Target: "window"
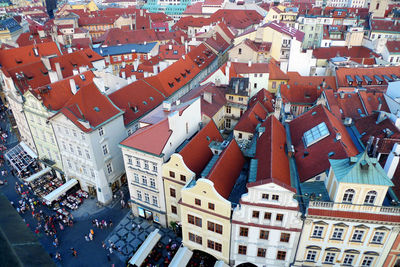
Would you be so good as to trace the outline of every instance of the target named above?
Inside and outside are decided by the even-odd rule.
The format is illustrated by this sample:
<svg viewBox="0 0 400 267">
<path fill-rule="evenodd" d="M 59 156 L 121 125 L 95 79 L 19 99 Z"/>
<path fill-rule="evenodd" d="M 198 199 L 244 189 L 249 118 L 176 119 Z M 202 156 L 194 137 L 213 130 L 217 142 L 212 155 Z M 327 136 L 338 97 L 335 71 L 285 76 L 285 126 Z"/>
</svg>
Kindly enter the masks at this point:
<svg viewBox="0 0 400 267">
<path fill-rule="evenodd" d="M 269 194 L 262 194 L 262 199 L 268 200 L 269 198 Z"/>
<path fill-rule="evenodd" d="M 276 217 L 276 221 L 283 221 L 283 216 L 285 215 L 281 214 L 277 214 Z"/>
<path fill-rule="evenodd" d="M 342 228 L 334 228 L 334 231 L 332 235 L 332 239 L 341 240 L 342 240 L 343 235 L 344 231 L 344 229 Z"/>
<path fill-rule="evenodd" d="M 201 206 L 201 200 L 196 198 L 195 200 L 195 204 Z"/>
<path fill-rule="evenodd" d="M 139 159 L 136 159 L 136 166 L 139 167 L 141 166 L 140 161 Z"/>
<path fill-rule="evenodd" d="M 260 233 L 259 238 L 262 239 L 268 240 L 269 236 L 269 231 L 264 230 L 260 230 Z"/>
<path fill-rule="evenodd" d="M 180 180 L 184 182 L 186 182 L 186 176 L 184 175 L 180 175 Z"/>
<path fill-rule="evenodd" d="M 240 103 L 241 102 L 243 101 L 243 97 L 239 97 L 238 99 Z"/>
<path fill-rule="evenodd" d="M 352 237 L 351 241 L 356 242 L 361 242 L 364 234 L 364 230 L 355 230 Z"/>
<path fill-rule="evenodd" d="M 280 241 L 283 242 L 289 242 L 290 236 L 290 234 L 288 233 L 281 233 Z"/>
<path fill-rule="evenodd" d="M 176 198 L 176 190 L 172 188 L 170 188 L 170 196 Z"/>
<path fill-rule="evenodd" d="M 215 224 L 215 232 L 219 234 L 222 234 L 223 230 L 223 226 L 218 224 Z"/>
<path fill-rule="evenodd" d="M 385 232 L 375 232 L 374 237 L 373 235 L 372 243 L 382 244 L 385 234 Z"/>
<path fill-rule="evenodd" d="M 279 195 L 272 195 L 272 200 L 278 201 L 279 199 Z"/>
<path fill-rule="evenodd" d="M 141 191 L 137 190 L 137 198 L 140 200 L 142 200 L 142 195 Z"/>
<path fill-rule="evenodd" d="M 264 248 L 258 248 L 257 255 L 259 257 L 265 257 L 266 255 L 266 249 Z"/>
<path fill-rule="evenodd" d="M 324 262 L 327 263 L 334 263 L 335 257 L 336 257 L 336 253 L 334 252 L 327 252 L 327 254 L 326 254 Z"/>
<path fill-rule="evenodd" d="M 90 169 L 91 175 L 94 179 L 95 177 L 95 173 L 93 169 L 92 168 Z"/>
<path fill-rule="evenodd" d="M 144 164 L 144 169 L 148 170 L 149 169 L 149 165 L 148 161 L 145 161 Z"/>
<path fill-rule="evenodd" d="M 329 131 L 324 121 L 316 126 L 305 132 L 303 136 L 304 144 L 305 142 L 306 147 L 308 147 L 317 142 L 328 136 L 329 136 Z"/>
<path fill-rule="evenodd" d="M 188 223 L 193 224 L 194 224 L 194 216 L 190 215 L 188 215 Z"/>
<path fill-rule="evenodd" d="M 252 214 L 252 218 L 259 218 L 259 211 L 253 211 Z"/>
<path fill-rule="evenodd" d="M 352 265 L 355 257 L 355 255 L 347 254 L 346 254 L 343 261 L 343 264 L 348 265 Z"/>
<path fill-rule="evenodd" d="M 286 256 L 286 251 L 278 251 L 277 254 L 277 260 L 285 260 Z"/>
<path fill-rule="evenodd" d="M 139 175 L 136 173 L 134 173 L 134 179 L 136 183 L 139 183 Z"/>
<path fill-rule="evenodd" d="M 343 202 L 348 203 L 352 203 L 352 202 L 355 192 L 353 189 L 347 189 L 344 194 L 343 198 Z"/>
<path fill-rule="evenodd" d="M 247 246 L 241 245 L 239 245 L 238 248 L 238 254 L 245 255 L 246 255 L 247 251 Z"/>
<path fill-rule="evenodd" d="M 228 106 L 226 108 L 226 113 L 230 114 L 231 112 L 231 108 L 232 107 Z"/>
<path fill-rule="evenodd" d="M 214 250 L 216 250 L 220 252 L 222 251 L 222 245 L 219 243 L 209 240 L 208 240 L 207 244 L 208 248 L 210 248 Z"/>
<path fill-rule="evenodd" d="M 150 186 L 151 188 L 155 188 L 155 179 L 154 178 L 150 178 Z"/>
<path fill-rule="evenodd" d="M 198 236 L 189 232 L 188 235 L 189 233 L 189 240 L 193 242 L 197 243 L 201 245 L 202 243 L 202 237 L 200 236 Z"/>
<path fill-rule="evenodd" d="M 248 235 L 248 228 L 244 227 L 240 227 L 240 236 L 242 236 L 247 237 Z"/>
<path fill-rule="evenodd" d="M 153 166 L 153 171 L 156 172 L 158 171 L 157 166 L 156 164 L 151 165 Z"/>
<path fill-rule="evenodd" d="M 215 208 L 215 205 L 212 203 L 208 203 L 208 208 L 212 210 L 216 209 Z"/>
<path fill-rule="evenodd" d="M 312 235 L 313 238 L 322 238 L 322 236 L 324 228 L 323 226 L 319 226 L 317 224 L 314 228 Z"/>
<path fill-rule="evenodd" d="M 365 256 L 362 262 L 361 267 L 368 267 L 372 266 L 373 260 L 374 262 L 374 257 L 370 256 Z"/>
<path fill-rule="evenodd" d="M 145 202 L 149 203 L 150 202 L 149 195 L 148 193 L 144 193 L 145 197 Z"/>
<path fill-rule="evenodd" d="M 234 97 L 232 96 L 228 96 L 229 101 L 230 100 L 234 100 Z"/>
<path fill-rule="evenodd" d="M 99 136 L 103 136 L 104 135 L 104 131 L 102 127 L 101 126 L 98 130 Z"/>
<path fill-rule="evenodd" d="M 156 196 L 152 196 L 152 201 L 154 206 L 158 206 L 158 200 Z"/>
<path fill-rule="evenodd" d="M 208 230 L 211 231 L 221 234 L 222 234 L 222 232 L 223 226 L 212 222 L 208 221 L 207 226 L 208 224 Z"/>
<path fill-rule="evenodd" d="M 112 165 L 111 162 L 106 165 L 108 174 L 111 174 L 113 171 Z"/>
<path fill-rule="evenodd" d="M 72 153 L 74 153 L 73 145 L 71 144 L 69 144 L 71 154 Z"/>
<path fill-rule="evenodd" d="M 142 176 L 142 184 L 147 185 L 147 177 L 143 175 Z"/>
<path fill-rule="evenodd" d="M 78 145 L 77 149 L 79 157 L 80 156 L 82 156 L 82 152 L 80 147 Z"/>
<path fill-rule="evenodd" d="M 242 49 L 240 47 L 238 50 L 238 54 L 241 55 L 242 53 Z"/>
<path fill-rule="evenodd" d="M 171 171 L 169 171 L 169 175 L 171 178 L 175 178 L 175 173 Z"/>
<path fill-rule="evenodd" d="M 318 251 L 310 250 L 309 250 L 306 257 L 306 261 L 310 261 L 314 262 L 316 258 L 317 252 Z"/>
<path fill-rule="evenodd" d="M 272 214 L 268 212 L 265 212 L 264 215 L 264 219 L 269 220 L 271 219 Z"/>
<path fill-rule="evenodd" d="M 376 197 L 377 196 L 377 192 L 375 191 L 369 191 L 366 196 L 365 199 L 364 204 L 371 205 L 373 205 Z"/>
<path fill-rule="evenodd" d="M 195 225 L 199 227 L 202 227 L 202 219 L 197 217 L 195 217 Z"/>
<path fill-rule="evenodd" d="M 90 159 L 90 154 L 88 150 L 85 150 L 86 158 L 89 159 Z"/>
<path fill-rule="evenodd" d="M 274 82 L 276 81 L 272 82 L 272 88 L 275 89 L 276 87 L 276 82 Z"/>
<path fill-rule="evenodd" d="M 225 127 L 227 128 L 231 128 L 231 121 L 228 117 L 225 121 Z"/>
<path fill-rule="evenodd" d="M 173 214 L 177 214 L 177 207 L 173 205 L 171 205 L 171 211 Z"/>
<path fill-rule="evenodd" d="M 107 155 L 108 153 L 108 149 L 106 144 L 102 146 L 103 155 Z"/>
</svg>

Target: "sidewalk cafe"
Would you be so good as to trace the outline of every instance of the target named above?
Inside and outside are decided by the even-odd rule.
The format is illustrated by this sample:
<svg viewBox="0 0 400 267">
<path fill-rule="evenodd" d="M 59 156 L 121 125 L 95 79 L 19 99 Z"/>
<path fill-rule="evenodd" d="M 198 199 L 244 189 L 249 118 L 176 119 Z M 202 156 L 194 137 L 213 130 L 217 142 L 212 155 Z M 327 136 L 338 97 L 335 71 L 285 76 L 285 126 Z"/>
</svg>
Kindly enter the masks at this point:
<svg viewBox="0 0 400 267">
<path fill-rule="evenodd" d="M 155 246 L 160 239 L 161 238 L 161 234 L 159 233 L 159 229 L 155 229 L 154 231 L 150 233 L 146 239 L 135 253 L 131 259 L 129 261 L 129 265 L 138 267 L 141 266 Z"/>
<path fill-rule="evenodd" d="M 38 166 L 36 161 L 37 155 L 23 142 L 21 142 L 6 152 L 5 157 L 7 159 L 11 166 L 17 173 L 19 177 L 24 178 L 29 177 L 31 173 L 32 173 L 38 170 Z"/>
</svg>

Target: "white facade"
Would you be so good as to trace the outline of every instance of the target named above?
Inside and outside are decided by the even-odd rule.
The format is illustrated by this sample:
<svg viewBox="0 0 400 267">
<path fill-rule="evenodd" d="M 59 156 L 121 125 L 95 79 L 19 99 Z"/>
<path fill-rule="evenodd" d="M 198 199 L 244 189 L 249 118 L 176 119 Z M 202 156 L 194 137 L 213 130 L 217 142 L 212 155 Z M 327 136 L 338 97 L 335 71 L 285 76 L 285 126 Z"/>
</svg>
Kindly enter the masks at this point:
<svg viewBox="0 0 400 267">
<path fill-rule="evenodd" d="M 119 114 L 111 120 L 106 122 L 101 126 L 89 132 L 84 132 L 61 113 L 50 120 L 55 130 L 56 137 L 59 144 L 63 162 L 65 175 L 68 180 L 73 178 L 78 180 L 82 189 L 92 194 L 96 194 L 99 202 L 104 203 L 109 203 L 112 199 L 112 186 L 119 187 L 119 180 L 124 172 L 124 168 L 120 151 L 118 145 L 126 136 L 122 113 Z"/>
<path fill-rule="evenodd" d="M 269 183 L 247 188 L 249 192 L 241 197 L 240 203 L 242 203 L 234 209 L 232 217 L 231 259 L 232 266 L 236 266 L 240 264 L 248 262 L 260 266 L 288 266 L 293 262 L 303 222 L 302 221 L 298 203 L 293 197 L 295 193 L 285 188 L 274 183 Z M 239 246 L 247 246 L 246 255 L 240 254 L 239 250 Z M 263 254 L 265 249 L 265 257 Z"/>
<path fill-rule="evenodd" d="M 177 111 L 171 112 L 168 116 L 168 126 L 171 133 L 160 154 L 157 155 L 131 147 L 124 146 L 123 143 L 121 146 L 130 193 L 132 211 L 136 216 L 140 216 L 149 219 L 166 227 L 167 222 L 163 181 L 162 176 L 162 164 L 166 162 L 175 151 L 177 147 L 199 130 L 201 119 L 201 112 L 200 99 L 198 98 L 181 112 Z M 128 138 L 136 138 L 134 134 Z"/>
<path fill-rule="evenodd" d="M 294 39 L 291 44 L 290 53 L 288 67 L 288 71 L 293 72 L 297 72 L 301 75 L 304 76 L 308 76 L 310 75 L 311 67 L 315 67 L 317 59 L 313 57 L 312 52 L 314 52 L 310 49 L 306 50 L 306 52 L 302 52 L 301 45 L 303 44 Z"/>
</svg>

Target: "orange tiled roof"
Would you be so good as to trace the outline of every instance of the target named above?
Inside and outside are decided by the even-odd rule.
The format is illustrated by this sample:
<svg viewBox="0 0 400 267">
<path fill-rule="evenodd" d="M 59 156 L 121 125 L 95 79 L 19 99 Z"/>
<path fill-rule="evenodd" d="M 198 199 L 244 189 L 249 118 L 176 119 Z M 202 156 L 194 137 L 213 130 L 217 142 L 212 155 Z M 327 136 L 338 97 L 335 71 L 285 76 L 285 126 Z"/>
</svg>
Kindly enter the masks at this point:
<svg viewBox="0 0 400 267">
<path fill-rule="evenodd" d="M 213 141 L 218 141 L 222 143 L 223 139 L 220 133 L 213 120 L 211 120 L 204 128 L 199 131 L 179 153 L 182 157 L 187 167 L 198 175 L 200 174 L 207 164 L 213 155 L 211 150 L 208 145 Z M 194 150 L 197 153 L 193 153 Z"/>
<path fill-rule="evenodd" d="M 379 67 L 357 68 L 340 68 L 336 70 L 337 84 L 338 88 L 343 87 L 356 87 L 363 86 L 361 87 L 377 86 L 386 88 L 388 84 L 386 78 L 382 75 L 385 75 L 392 79 L 391 75 L 395 75 L 400 78 L 400 66 L 390 66 L 388 67 Z M 363 81 L 358 85 L 355 75 L 358 75 Z M 351 77 L 353 81 L 351 85 L 348 81 L 347 76 Z M 379 80 L 375 76 L 376 75 L 382 80 L 382 84 L 379 84 Z M 369 85 L 366 76 L 367 76 L 371 79 L 371 83 Z"/>
<path fill-rule="evenodd" d="M 218 159 L 212 168 L 207 178 L 214 183 L 214 188 L 223 198 L 228 199 L 229 196 L 240 174 L 245 161 L 241 151 L 236 141 L 233 139 L 224 151 L 220 155 Z"/>
<path fill-rule="evenodd" d="M 48 84 L 50 83 L 50 78 L 49 78 L 47 69 L 41 61 L 30 63 L 15 67 L 4 72 L 8 73 L 15 83 L 15 84 L 21 92 L 23 94 L 30 88 L 34 89 Z"/>
<path fill-rule="evenodd" d="M 263 88 L 255 95 L 250 99 L 249 104 L 250 107 L 254 105 L 259 102 L 260 103 L 263 105 L 266 110 L 270 113 L 274 111 L 274 107 L 273 104 L 275 100 L 275 98 L 273 94 L 264 88 Z"/>
<path fill-rule="evenodd" d="M 234 129 L 234 130 L 244 132 L 250 133 L 254 133 L 256 126 L 264 120 L 265 120 L 268 113 L 264 106 L 258 102 L 250 108 L 241 116 L 239 121 L 236 125 Z"/>
</svg>

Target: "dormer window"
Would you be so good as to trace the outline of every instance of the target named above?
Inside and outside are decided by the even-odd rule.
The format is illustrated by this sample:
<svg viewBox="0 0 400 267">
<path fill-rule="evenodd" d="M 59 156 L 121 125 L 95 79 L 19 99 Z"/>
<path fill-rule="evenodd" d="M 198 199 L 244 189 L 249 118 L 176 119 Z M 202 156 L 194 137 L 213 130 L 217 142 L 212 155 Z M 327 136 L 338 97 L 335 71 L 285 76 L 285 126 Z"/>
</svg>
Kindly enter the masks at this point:
<svg viewBox="0 0 400 267">
<path fill-rule="evenodd" d="M 352 203 L 352 201 L 354 197 L 355 191 L 352 189 L 347 189 L 344 194 L 342 202 L 347 203 Z"/>
<path fill-rule="evenodd" d="M 369 205 L 373 205 L 375 201 L 377 194 L 377 192 L 373 190 L 371 191 L 369 191 L 366 196 L 364 202 L 364 204 Z"/>
</svg>

